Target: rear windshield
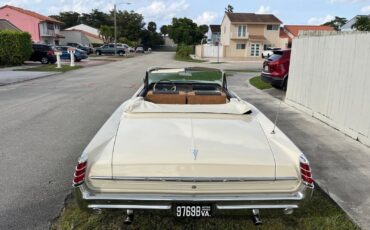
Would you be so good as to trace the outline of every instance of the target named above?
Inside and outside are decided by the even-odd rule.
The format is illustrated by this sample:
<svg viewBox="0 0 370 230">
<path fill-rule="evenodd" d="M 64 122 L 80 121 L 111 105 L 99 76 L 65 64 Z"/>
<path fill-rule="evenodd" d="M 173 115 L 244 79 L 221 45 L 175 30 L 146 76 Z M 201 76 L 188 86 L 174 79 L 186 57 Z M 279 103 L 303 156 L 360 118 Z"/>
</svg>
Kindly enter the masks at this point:
<svg viewBox="0 0 370 230">
<path fill-rule="evenodd" d="M 281 51 L 274 51 L 274 53 L 267 59 L 270 61 L 274 61 L 278 60 L 283 56 L 283 52 Z"/>
</svg>

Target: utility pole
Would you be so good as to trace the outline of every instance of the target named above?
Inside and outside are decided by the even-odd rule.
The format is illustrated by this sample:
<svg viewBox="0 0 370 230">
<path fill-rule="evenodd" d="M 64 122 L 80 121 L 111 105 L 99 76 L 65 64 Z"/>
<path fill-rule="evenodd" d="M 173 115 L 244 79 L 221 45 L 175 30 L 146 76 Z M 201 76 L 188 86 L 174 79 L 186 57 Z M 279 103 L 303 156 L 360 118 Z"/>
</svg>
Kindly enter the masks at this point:
<svg viewBox="0 0 370 230">
<path fill-rule="evenodd" d="M 116 13 L 117 15 L 116 10 L 116 4 L 114 4 L 114 55 L 117 56 L 117 26 Z"/>
<path fill-rule="evenodd" d="M 114 4 L 114 11 L 113 9 L 114 13 L 114 55 L 117 56 L 117 17 L 116 19 L 117 11 L 117 5 L 118 4 Z M 124 3 L 119 3 L 118 5 L 124 4 L 128 5 L 132 4 L 129 2 L 122 2 Z"/>
</svg>

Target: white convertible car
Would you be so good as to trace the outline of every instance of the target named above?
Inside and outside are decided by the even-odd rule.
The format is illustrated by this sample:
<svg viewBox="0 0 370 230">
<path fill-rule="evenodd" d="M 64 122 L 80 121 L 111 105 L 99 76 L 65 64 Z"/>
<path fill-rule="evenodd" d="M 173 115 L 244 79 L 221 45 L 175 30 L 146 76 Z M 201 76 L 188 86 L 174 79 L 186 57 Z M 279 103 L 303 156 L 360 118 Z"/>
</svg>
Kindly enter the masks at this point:
<svg viewBox="0 0 370 230">
<path fill-rule="evenodd" d="M 256 224 L 260 223 L 259 209 L 281 209 L 288 215 L 312 192 L 314 185 L 308 160 L 292 141 L 255 107 L 239 98 L 235 93 L 228 89 L 225 74 L 218 69 L 192 68 L 152 68 L 146 72 L 143 86 L 127 101 L 120 106 L 103 126 L 85 149 L 78 161 L 73 182 L 84 202 L 90 209 L 127 209 L 126 223 L 131 223 L 134 209 L 149 209 L 172 210 L 177 217 L 207 217 L 222 209 L 251 209 Z"/>
</svg>

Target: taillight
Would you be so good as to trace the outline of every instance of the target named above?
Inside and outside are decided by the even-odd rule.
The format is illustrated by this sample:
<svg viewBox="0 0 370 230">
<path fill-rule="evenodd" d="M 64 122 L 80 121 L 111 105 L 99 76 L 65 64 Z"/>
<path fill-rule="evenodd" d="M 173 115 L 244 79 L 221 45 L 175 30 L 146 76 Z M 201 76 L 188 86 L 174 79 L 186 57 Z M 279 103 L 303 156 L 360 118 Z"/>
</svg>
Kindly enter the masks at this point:
<svg viewBox="0 0 370 230">
<path fill-rule="evenodd" d="M 46 52 L 48 53 L 46 54 L 50 55 L 54 55 L 54 51 L 52 50 L 50 50 Z"/>
<path fill-rule="evenodd" d="M 86 169 L 87 167 L 87 161 L 83 161 L 85 162 L 79 162 L 76 167 L 75 170 L 73 182 L 73 186 L 76 187 L 84 183 Z"/>
<path fill-rule="evenodd" d="M 310 166 L 308 161 L 304 155 L 301 155 L 300 160 L 300 167 L 301 177 L 302 179 L 305 183 L 306 184 L 310 186 L 313 186 L 314 182 L 313 177 L 312 179 L 312 174 Z"/>
</svg>

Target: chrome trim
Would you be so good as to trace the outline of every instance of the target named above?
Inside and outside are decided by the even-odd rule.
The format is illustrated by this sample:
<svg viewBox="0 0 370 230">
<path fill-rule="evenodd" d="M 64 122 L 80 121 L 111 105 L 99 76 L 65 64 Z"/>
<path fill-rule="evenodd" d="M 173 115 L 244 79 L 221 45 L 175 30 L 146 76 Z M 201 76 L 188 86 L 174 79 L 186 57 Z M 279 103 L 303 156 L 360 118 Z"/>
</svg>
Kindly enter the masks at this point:
<svg viewBox="0 0 370 230">
<path fill-rule="evenodd" d="M 175 195 L 167 194 L 169 195 L 137 194 L 104 194 L 98 194 L 92 195 L 87 192 L 83 190 L 83 185 L 79 188 L 81 188 L 83 199 L 88 200 L 104 200 L 127 201 L 183 201 L 245 201 L 265 201 L 288 200 L 294 200 L 298 201 L 304 199 L 305 195 L 304 192 L 299 192 L 292 194 L 260 194 L 262 195 L 253 194 L 245 195 L 247 194 L 223 195 L 225 196 L 219 195 Z"/>
<path fill-rule="evenodd" d="M 135 181 L 156 181 L 179 182 L 235 182 L 258 181 L 272 181 L 293 180 L 298 180 L 298 178 L 294 177 L 276 177 L 278 178 L 272 177 L 119 177 L 99 176 L 91 176 L 90 179 L 103 180 L 112 180 Z"/>
<path fill-rule="evenodd" d="M 298 208 L 298 205 L 292 204 L 289 204 L 285 205 L 216 205 L 217 209 L 223 210 L 227 210 L 234 209 L 232 210 L 239 209 L 284 209 L 288 208 L 289 209 Z"/>
<path fill-rule="evenodd" d="M 92 204 L 87 206 L 89 207 L 87 208 L 98 209 L 145 209 L 166 210 L 171 209 L 171 205 L 123 205 L 105 204 Z"/>
</svg>

